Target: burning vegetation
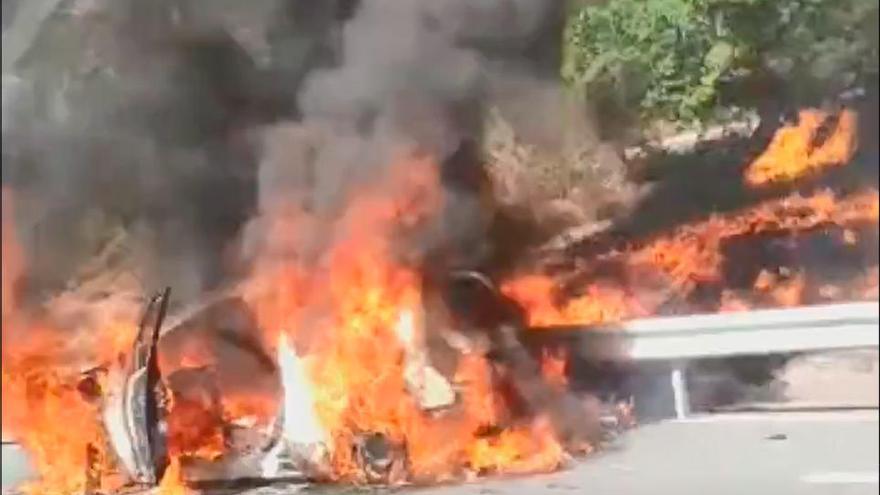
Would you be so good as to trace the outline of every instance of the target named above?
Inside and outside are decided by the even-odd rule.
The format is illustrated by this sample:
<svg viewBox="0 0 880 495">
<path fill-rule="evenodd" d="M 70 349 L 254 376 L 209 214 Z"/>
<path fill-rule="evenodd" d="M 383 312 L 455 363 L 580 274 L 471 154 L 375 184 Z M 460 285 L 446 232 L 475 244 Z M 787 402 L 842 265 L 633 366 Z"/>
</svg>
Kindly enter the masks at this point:
<svg viewBox="0 0 880 495">
<path fill-rule="evenodd" d="M 738 241 L 746 240 L 756 244 L 764 244 L 763 250 L 773 249 L 773 244 L 795 264 L 803 263 L 796 254 L 801 245 L 819 237 L 832 244 L 845 256 L 853 256 L 858 265 L 876 242 L 879 198 L 876 190 L 870 189 L 841 197 L 826 189 L 807 195 L 796 194 L 777 200 L 767 201 L 733 214 L 715 215 L 704 221 L 683 226 L 670 233 L 597 256 L 585 271 L 595 271 L 600 282 L 580 284 L 576 281 L 569 284 L 575 295 L 564 296 L 563 286 L 548 275 L 526 275 L 509 280 L 501 287 L 504 292 L 526 307 L 532 327 L 613 322 L 658 314 L 670 300 L 694 301 L 702 312 L 773 306 L 783 307 L 845 299 L 871 299 L 875 291 L 876 261 L 868 260 L 840 287 L 813 279 L 804 266 L 785 266 L 767 258 L 768 266 L 755 271 L 748 265 L 732 266 Z M 615 279 L 601 272 L 615 270 Z M 653 282 L 642 284 L 634 281 L 640 278 Z M 759 252 L 752 259 L 759 262 Z"/>
<path fill-rule="evenodd" d="M 836 114 L 814 109 L 803 109 L 799 114 L 797 123 L 778 129 L 766 151 L 751 163 L 746 170 L 745 179 L 748 184 L 758 186 L 782 182 L 791 182 L 829 167 L 842 166 L 850 162 L 855 153 L 857 144 L 857 115 L 852 110 L 844 109 Z"/>
<path fill-rule="evenodd" d="M 126 129 L 110 158 L 89 147 L 106 161 L 140 163 L 133 190 L 125 169 L 90 171 L 88 187 L 55 203 L 56 175 L 19 177 L 3 187 L 3 431 L 26 449 L 40 477 L 20 487 L 27 494 L 115 493 L 132 486 L 157 484 L 162 495 L 182 495 L 206 481 L 280 476 L 285 462 L 308 481 L 390 485 L 463 481 L 490 474 L 550 472 L 603 446 L 603 430 L 596 398 L 577 391 L 570 353 L 562 346 L 531 346 L 526 336 L 556 325 L 585 326 L 673 312 L 710 312 L 877 297 L 878 191 L 875 183 L 850 190 L 830 185 L 772 192 L 729 212 L 712 212 L 651 235 L 607 242 L 600 232 L 579 248 L 550 254 L 537 266 L 499 258 L 497 202 L 478 147 L 483 106 L 493 96 L 493 81 L 512 75 L 487 62 L 498 39 L 525 44 L 554 12 L 534 2 L 510 25 L 511 10 L 479 9 L 465 2 L 373 0 L 339 9 L 346 26 L 337 41 L 342 55 L 297 83 L 296 109 L 279 122 L 276 116 L 248 121 L 262 107 L 228 87 L 217 88 L 209 105 L 223 125 L 194 126 L 211 135 L 199 146 L 153 135 L 155 122 Z M 128 252 L 115 244 L 61 288 L 38 275 L 59 264 L 43 264 L 18 203 L 43 204 L 49 212 L 113 210 L 130 191 L 137 233 Z M 831 168 L 846 168 L 856 157 L 857 112 L 847 109 L 835 114 L 804 110 L 796 127 L 781 127 L 763 154 L 744 167 L 744 183 L 756 190 L 820 178 Z M 168 294 L 148 300 L 149 287 L 170 285 L 165 276 L 183 287 L 177 306 Z M 631 402 L 606 404 L 622 425 L 632 424 Z M 204 165 L 231 155 L 254 167 L 244 171 Z M 150 160 L 188 165 L 153 177 Z M 848 263 L 826 274 L 824 248 Z M 63 231 L 42 239 L 67 257 Z M 164 186 L 172 187 L 182 198 L 156 199 Z M 497 266 L 498 286 L 478 269 Z M 136 92 L 127 103 L 158 96 Z M 135 40 L 154 49 L 155 36 Z M 134 261 L 132 269 L 117 267 L 121 258 Z M 245 207 L 233 201 L 246 196 L 254 200 Z M 275 93 L 258 83 L 258 94 Z M 97 129 L 115 129 L 113 120 Z"/>
</svg>

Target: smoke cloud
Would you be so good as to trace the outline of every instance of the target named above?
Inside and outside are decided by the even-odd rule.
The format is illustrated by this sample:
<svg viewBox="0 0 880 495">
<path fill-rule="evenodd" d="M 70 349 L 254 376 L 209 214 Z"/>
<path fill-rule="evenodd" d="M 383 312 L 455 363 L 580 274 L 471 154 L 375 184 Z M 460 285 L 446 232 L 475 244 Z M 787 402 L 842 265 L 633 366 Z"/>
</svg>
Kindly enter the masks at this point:
<svg viewBox="0 0 880 495">
<path fill-rule="evenodd" d="M 177 298 L 191 299 L 238 276 L 243 268 L 239 253 L 260 236 L 257 220 L 243 236 L 242 227 L 278 202 L 295 199 L 317 217 L 332 222 L 351 190 L 379 176 L 401 149 L 419 149 L 440 161 L 449 206 L 435 232 L 424 233 L 421 250 L 441 245 L 469 255 L 455 263 L 477 265 L 489 252 L 480 149 L 485 107 L 524 95 L 512 89 L 500 91 L 498 81 L 526 80 L 555 86 L 548 69 L 556 64 L 561 6 L 535 0 L 475 2 L 451 0 L 436 2 L 377 0 L 313 3 L 293 0 L 262 2 L 247 8 L 229 2 L 169 1 L 155 2 L 82 2 L 49 21 L 10 77 L 4 76 L 3 179 L 29 207 L 16 209 L 25 250 L 39 261 L 31 264 L 28 286 L 37 292 L 54 290 L 75 277 L 80 265 L 122 230 L 132 266 L 149 288 L 172 284 Z M 320 251 L 321 239 L 311 238 L 312 249 Z M 63 45 L 65 58 L 49 56 Z M 556 114 L 545 106 L 548 122 Z"/>
<path fill-rule="evenodd" d="M 537 98 L 525 99 L 538 86 L 557 85 L 555 80 L 541 82 L 548 72 L 542 64 L 555 58 L 560 10 L 553 2 L 523 1 L 466 2 L 461 0 L 434 2 L 371 0 L 361 2 L 338 34 L 339 63 L 317 70 L 304 79 L 297 101 L 301 119 L 277 129 L 267 137 L 268 157 L 260 165 L 259 204 L 264 211 L 280 199 L 299 198 L 300 204 L 321 218 L 334 217 L 352 190 L 380 176 L 400 150 L 415 149 L 429 154 L 440 162 L 446 205 L 439 222 L 421 237 L 421 253 L 443 253 L 432 261 L 467 269 L 481 266 L 492 252 L 488 235 L 492 212 L 488 181 L 480 148 L 487 107 L 516 99 L 533 102 L 532 108 L 553 121 L 560 110 Z M 530 81 L 531 85 L 500 84 L 509 80 Z M 533 129 L 542 125 L 530 122 Z"/>
</svg>

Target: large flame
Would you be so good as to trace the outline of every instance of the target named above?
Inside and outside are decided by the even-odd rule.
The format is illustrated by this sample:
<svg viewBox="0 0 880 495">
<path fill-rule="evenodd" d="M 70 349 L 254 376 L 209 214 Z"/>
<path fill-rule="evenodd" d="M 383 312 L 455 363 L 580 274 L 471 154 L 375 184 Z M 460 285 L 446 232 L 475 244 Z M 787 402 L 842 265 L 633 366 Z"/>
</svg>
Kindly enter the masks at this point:
<svg viewBox="0 0 880 495">
<path fill-rule="evenodd" d="M 298 378 L 296 360 L 281 352 L 286 394 L 298 390 L 301 396 L 312 401 L 323 434 L 315 434 L 312 421 L 288 426 L 307 429 L 297 441 L 306 443 L 326 440 L 331 479 L 359 482 L 363 473 L 353 448 L 361 435 L 381 434 L 389 443 L 405 447 L 411 479 L 425 481 L 460 475 L 464 470 L 520 471 L 550 469 L 561 461 L 562 448 L 543 422 L 518 426 L 488 437 L 482 433 L 488 427 L 504 427 L 488 363 L 478 356 L 469 356 L 460 363 L 455 379 L 462 401 L 460 412 L 437 417 L 423 410 L 409 392 L 405 377 L 407 347 L 422 339 L 424 330 L 412 316 L 422 310 L 419 274 L 399 258 L 393 237 L 430 219 L 441 203 L 436 164 L 427 159 L 413 159 L 392 168 L 389 182 L 393 187 L 364 192 L 353 199 L 337 226 L 342 233 L 329 249 L 324 263 L 310 271 L 294 264 L 277 266 L 277 260 L 267 260 L 273 269 L 255 271 L 253 288 L 276 287 L 281 289 L 253 300 L 261 324 L 272 332 L 288 328 L 294 346 L 306 349 L 300 361 L 307 372 L 311 386 L 306 388 Z M 274 226 L 284 229 L 309 222 L 275 220 Z M 276 231 L 271 235 L 289 239 L 296 234 Z M 287 346 L 287 336 L 278 345 Z"/>
<path fill-rule="evenodd" d="M 309 453 L 320 463 L 328 439 L 316 413 L 314 389 L 309 379 L 303 360 L 299 358 L 289 344 L 285 332 L 279 336 L 278 347 L 278 360 L 283 390 L 283 435 L 286 441 L 303 445 L 313 450 Z"/>
<path fill-rule="evenodd" d="M 113 366 L 134 334 L 138 306 L 122 294 L 94 301 L 80 293 L 65 293 L 53 299 L 39 312 L 24 312 L 12 289 L 24 271 L 26 261 L 14 232 L 12 194 L 3 188 L 3 280 L 2 419 L 4 438 L 10 437 L 25 447 L 40 479 L 22 487 L 27 493 L 43 495 L 78 493 L 86 489 L 108 489 L 119 486 L 120 478 L 109 475 L 115 462 L 107 447 L 99 409 L 104 374 L 98 370 L 88 374 L 82 372 L 97 365 Z"/>
<path fill-rule="evenodd" d="M 355 448 L 365 435 L 377 434 L 405 452 L 406 471 L 401 481 L 430 481 L 461 478 L 469 473 L 546 471 L 556 468 L 565 459 L 564 448 L 546 417 L 519 418 L 506 411 L 493 366 L 480 354 L 465 354 L 450 381 L 459 399 L 449 412 L 439 414 L 425 410 L 408 382 L 408 353 L 419 352 L 427 330 L 415 315 L 423 311 L 418 252 L 399 240 L 429 222 L 443 203 L 436 162 L 426 157 L 413 157 L 391 166 L 388 177 L 355 194 L 332 228 L 329 244 L 317 260 L 290 254 L 301 238 L 318 233 L 316 220 L 286 206 L 266 213 L 266 246 L 245 286 L 244 294 L 268 340 L 276 342 L 284 400 L 284 435 L 290 443 L 320 445 L 311 461 L 322 463 L 321 474 L 334 481 L 364 482 L 364 468 Z M 52 299 L 39 319 L 16 309 L 14 298 L 4 299 L 3 431 L 11 431 L 32 456 L 42 479 L 30 488 L 33 494 L 78 493 L 93 483 L 87 465 L 100 472 L 99 483 L 109 490 L 116 466 L 99 419 L 102 392 L 98 378 L 89 394 L 83 392 L 81 371 L 85 364 L 116 368 L 132 342 L 138 313 L 111 298 L 95 300 L 74 292 Z M 207 386 L 169 395 L 167 408 L 170 466 L 160 486 L 162 494 L 186 493 L 185 472 L 188 459 L 217 459 L 229 453 L 225 425 L 275 410 L 247 396 L 217 396 Z M 194 372 L 217 364 L 197 345 L 192 350 L 182 349 L 178 364 L 160 363 L 164 374 Z M 23 262 L 13 235 L 4 235 L 4 267 Z M 16 270 L 4 270 L 4 287 L 13 287 Z M 4 208 L 4 233 L 11 232 L 11 208 Z"/>
</svg>

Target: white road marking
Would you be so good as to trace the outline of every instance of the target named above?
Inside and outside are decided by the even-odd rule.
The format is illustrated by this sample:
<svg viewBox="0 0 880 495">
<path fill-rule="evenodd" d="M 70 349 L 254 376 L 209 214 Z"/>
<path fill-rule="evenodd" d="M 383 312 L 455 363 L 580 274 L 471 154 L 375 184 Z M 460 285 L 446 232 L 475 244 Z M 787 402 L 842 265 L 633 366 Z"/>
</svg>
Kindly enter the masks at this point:
<svg viewBox="0 0 880 495">
<path fill-rule="evenodd" d="M 860 472 L 823 472 L 811 473 L 802 477 L 801 481 L 806 483 L 817 484 L 876 484 L 880 483 L 880 472 L 876 471 L 862 471 Z"/>
</svg>

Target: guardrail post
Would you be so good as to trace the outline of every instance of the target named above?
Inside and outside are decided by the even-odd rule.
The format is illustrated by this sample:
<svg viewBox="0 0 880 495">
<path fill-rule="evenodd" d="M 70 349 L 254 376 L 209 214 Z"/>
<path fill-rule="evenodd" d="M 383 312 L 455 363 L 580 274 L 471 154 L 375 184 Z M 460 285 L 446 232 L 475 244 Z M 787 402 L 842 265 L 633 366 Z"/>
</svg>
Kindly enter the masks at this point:
<svg viewBox="0 0 880 495">
<path fill-rule="evenodd" d="M 684 419 L 690 414 L 690 401 L 687 387 L 686 374 L 686 363 L 683 361 L 674 361 L 672 365 L 670 376 L 676 419 Z"/>
</svg>

